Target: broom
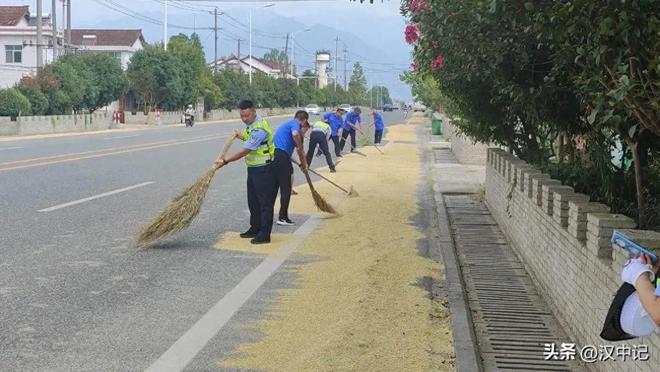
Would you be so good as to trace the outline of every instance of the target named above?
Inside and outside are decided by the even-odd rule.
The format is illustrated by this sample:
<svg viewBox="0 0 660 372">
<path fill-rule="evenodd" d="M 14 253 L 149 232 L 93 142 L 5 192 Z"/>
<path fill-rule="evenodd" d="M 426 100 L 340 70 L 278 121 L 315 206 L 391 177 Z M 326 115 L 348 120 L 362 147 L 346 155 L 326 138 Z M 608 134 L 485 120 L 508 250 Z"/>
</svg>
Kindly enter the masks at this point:
<svg viewBox="0 0 660 372">
<path fill-rule="evenodd" d="M 375 143 L 371 143 L 371 142 L 364 132 L 358 127 L 353 125 L 349 123 L 350 127 L 351 126 L 358 131 L 363 135 L 366 137 L 367 137 L 367 141 L 368 141 L 370 145 L 374 146 L 381 154 L 381 155 L 385 155 L 384 154 L 380 149 Z"/>
<path fill-rule="evenodd" d="M 328 182 L 339 189 L 344 192 L 350 197 L 357 197 L 360 195 L 353 188 L 352 184 L 348 190 L 347 190 L 329 179 L 310 168 L 308 170 L 319 177 Z M 290 160 L 295 164 L 299 166 L 300 164 L 296 161 L 293 159 Z"/>
<path fill-rule="evenodd" d="M 324 212 L 333 214 L 337 214 L 336 210 L 316 191 L 313 185 L 308 171 L 304 170 L 303 172 L 307 181 L 315 203 L 318 209 Z"/>
<path fill-rule="evenodd" d="M 210 169 L 192 185 L 185 189 L 177 196 L 172 201 L 151 223 L 142 227 L 136 235 L 135 239 L 137 247 L 143 248 L 147 247 L 156 241 L 172 235 L 181 231 L 188 227 L 199 213 L 210 184 L 219 166 L 215 165 Z M 234 134 L 226 143 L 219 158 L 224 158 L 236 137 Z"/>
</svg>

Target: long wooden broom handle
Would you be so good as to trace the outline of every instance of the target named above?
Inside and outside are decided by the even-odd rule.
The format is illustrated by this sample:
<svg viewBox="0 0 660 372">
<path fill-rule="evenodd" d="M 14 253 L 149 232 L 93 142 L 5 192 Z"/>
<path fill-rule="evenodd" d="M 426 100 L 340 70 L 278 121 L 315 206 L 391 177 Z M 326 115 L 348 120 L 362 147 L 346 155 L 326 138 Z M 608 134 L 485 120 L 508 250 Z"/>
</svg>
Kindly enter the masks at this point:
<svg viewBox="0 0 660 372">
<path fill-rule="evenodd" d="M 346 193 L 349 194 L 350 192 L 339 185 L 335 183 L 329 179 L 310 168 L 308 168 L 308 170 L 324 180 L 328 182 L 341 190 Z M 290 160 L 295 164 L 299 166 L 300 164 L 296 161 L 293 159 Z"/>
<path fill-rule="evenodd" d="M 225 144 L 218 159 L 224 159 L 232 145 L 234 140 L 237 138 L 235 132 Z M 218 167 L 217 164 L 216 166 L 215 164 L 214 167 L 217 171 Z"/>
</svg>

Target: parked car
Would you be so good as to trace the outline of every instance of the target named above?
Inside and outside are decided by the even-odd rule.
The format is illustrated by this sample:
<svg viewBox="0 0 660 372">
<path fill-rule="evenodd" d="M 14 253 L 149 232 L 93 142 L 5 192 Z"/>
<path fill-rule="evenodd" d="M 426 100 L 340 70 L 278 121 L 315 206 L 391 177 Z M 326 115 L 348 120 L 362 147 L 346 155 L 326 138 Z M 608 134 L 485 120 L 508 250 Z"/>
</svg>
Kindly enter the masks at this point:
<svg viewBox="0 0 660 372">
<path fill-rule="evenodd" d="M 343 104 L 339 105 L 339 108 L 344 109 L 347 113 L 352 111 L 352 106 L 348 104 Z"/>
<path fill-rule="evenodd" d="M 318 105 L 314 104 L 308 104 L 304 109 L 308 114 L 312 115 L 319 115 L 320 113 L 320 108 Z"/>
<path fill-rule="evenodd" d="M 394 111 L 394 106 L 390 104 L 387 104 L 383 105 L 383 111 L 387 112 L 390 111 Z"/>
<path fill-rule="evenodd" d="M 415 102 L 412 107 L 413 111 L 417 112 L 418 111 L 426 111 L 426 106 L 420 103 L 416 102 Z"/>
</svg>

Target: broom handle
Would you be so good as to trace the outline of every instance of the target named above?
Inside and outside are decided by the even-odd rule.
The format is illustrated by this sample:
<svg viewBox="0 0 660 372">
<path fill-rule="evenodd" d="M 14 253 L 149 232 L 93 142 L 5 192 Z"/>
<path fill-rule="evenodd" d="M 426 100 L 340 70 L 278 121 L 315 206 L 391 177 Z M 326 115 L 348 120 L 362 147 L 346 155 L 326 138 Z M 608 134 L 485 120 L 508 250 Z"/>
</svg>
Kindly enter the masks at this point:
<svg viewBox="0 0 660 372">
<path fill-rule="evenodd" d="M 341 190 L 346 193 L 350 193 L 349 191 L 340 186 L 329 179 L 310 168 L 308 168 L 308 170 L 324 180 L 328 182 Z M 300 164 L 296 161 L 293 159 L 290 160 L 295 164 L 299 166 Z"/>
<path fill-rule="evenodd" d="M 352 124 L 348 123 L 348 124 L 356 130 L 360 132 L 363 136 L 364 135 L 366 134 L 358 127 Z M 384 155 L 384 153 L 380 150 L 376 144 L 370 144 L 375 147 L 380 153 Z"/>
<path fill-rule="evenodd" d="M 234 134 L 225 144 L 218 159 L 224 159 L 232 145 L 234 140 L 236 139 L 236 135 Z M 217 171 L 218 167 L 217 164 L 216 166 L 215 164 L 214 167 Z"/>
</svg>

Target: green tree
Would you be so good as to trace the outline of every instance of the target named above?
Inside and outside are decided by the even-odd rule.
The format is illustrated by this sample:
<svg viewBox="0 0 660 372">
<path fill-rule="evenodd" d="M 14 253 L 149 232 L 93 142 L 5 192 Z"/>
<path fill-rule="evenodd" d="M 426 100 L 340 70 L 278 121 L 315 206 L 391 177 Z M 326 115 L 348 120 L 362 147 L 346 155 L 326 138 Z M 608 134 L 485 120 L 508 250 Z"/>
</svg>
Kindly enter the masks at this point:
<svg viewBox="0 0 660 372">
<path fill-rule="evenodd" d="M 171 37 L 168 44 L 168 51 L 174 58 L 176 67 L 181 73 L 181 80 L 172 81 L 173 86 L 170 88 L 174 91 L 179 91 L 178 95 L 166 97 L 167 104 L 171 107 L 184 107 L 188 104 L 197 103 L 197 98 L 202 95 L 202 89 L 204 81 L 204 74 L 208 68 L 205 62 L 205 58 L 202 45 L 198 35 L 194 32 L 189 38 L 186 34 L 181 34 Z"/>
<path fill-rule="evenodd" d="M 52 64 L 52 73 L 54 77 L 59 83 L 59 88 L 68 98 L 70 107 L 73 111 L 78 112 L 85 109 L 90 110 L 95 109 L 99 99 L 100 90 L 96 83 L 96 77 L 93 71 L 84 60 L 83 56 L 75 54 L 68 54 L 63 56 L 56 62 Z"/>
<path fill-rule="evenodd" d="M 285 52 L 281 50 L 276 49 L 272 49 L 264 54 L 263 59 L 268 62 L 278 63 L 285 71 L 281 71 L 284 73 L 289 65 L 289 58 Z"/>
<path fill-rule="evenodd" d="M 9 116 L 13 117 L 31 115 L 31 108 L 30 101 L 19 91 L 16 89 L 11 88 L 7 89 L 0 89 L 0 116 Z"/>
<path fill-rule="evenodd" d="M 348 91 L 351 104 L 362 105 L 367 104 L 369 99 L 367 95 L 367 84 L 366 77 L 364 73 L 363 69 L 359 62 L 356 62 L 353 67 L 353 72 L 348 85 Z"/>
<path fill-rule="evenodd" d="M 82 59 L 93 75 L 93 83 L 96 87 L 97 93 L 94 100 L 88 102 L 87 109 L 92 112 L 99 108 L 103 107 L 118 99 L 125 94 L 128 87 L 128 83 L 124 72 L 119 61 L 108 54 L 102 53 L 91 53 L 82 55 Z"/>
<path fill-rule="evenodd" d="M 127 71 L 127 75 L 130 88 L 134 93 L 146 112 L 153 110 L 156 106 L 160 106 L 164 109 L 180 109 L 188 97 L 184 93 L 186 85 L 184 78 L 185 74 L 179 63 L 178 59 L 171 54 L 163 50 L 162 45 L 147 46 L 133 55 Z"/>
<path fill-rule="evenodd" d="M 33 115 L 46 115 L 49 110 L 49 102 L 47 96 L 42 91 L 38 79 L 32 76 L 24 76 L 16 86 L 16 89 L 20 91 L 30 102 Z"/>
</svg>

